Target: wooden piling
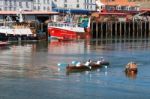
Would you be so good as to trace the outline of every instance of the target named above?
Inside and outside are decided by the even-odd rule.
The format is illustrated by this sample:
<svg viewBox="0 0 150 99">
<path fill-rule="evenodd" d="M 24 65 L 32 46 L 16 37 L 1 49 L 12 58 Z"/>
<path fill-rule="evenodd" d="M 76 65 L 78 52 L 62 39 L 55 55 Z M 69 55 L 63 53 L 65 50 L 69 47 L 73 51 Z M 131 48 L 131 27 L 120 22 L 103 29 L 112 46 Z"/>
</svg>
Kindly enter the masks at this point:
<svg viewBox="0 0 150 99">
<path fill-rule="evenodd" d="M 113 38 L 113 33 L 112 28 L 113 26 L 111 21 L 110 23 L 110 27 L 111 39 Z"/>
<path fill-rule="evenodd" d="M 98 39 L 98 31 L 99 33 L 98 28 L 98 23 L 96 21 L 96 39 Z"/>
<path fill-rule="evenodd" d="M 114 22 L 115 26 L 115 35 L 117 39 L 117 22 Z"/>
<path fill-rule="evenodd" d="M 136 36 L 135 35 L 135 22 L 133 20 L 132 25 L 132 35 Z"/>
<path fill-rule="evenodd" d="M 143 37 L 142 34 L 143 26 L 143 22 L 141 20 L 140 24 L 141 28 L 141 39 Z"/>
<path fill-rule="evenodd" d="M 100 27 L 101 25 L 101 39 L 103 39 L 103 23 L 102 21 Z"/>
<path fill-rule="evenodd" d="M 124 40 L 127 36 L 126 26 L 127 28 L 126 24 L 127 25 L 125 21 L 124 24 Z"/>
<path fill-rule="evenodd" d="M 91 38 L 93 38 L 93 37 L 94 27 L 93 29 L 94 22 L 92 22 L 91 25 Z"/>
<path fill-rule="evenodd" d="M 122 31 L 122 22 L 120 22 L 119 26 L 120 24 L 120 37 L 121 39 Z"/>
<path fill-rule="evenodd" d="M 147 28 L 146 30 L 147 23 L 146 25 L 147 22 L 145 20 L 144 26 L 145 24 L 144 34 L 144 38 L 146 38 L 146 32 Z"/>
<path fill-rule="evenodd" d="M 113 22 L 92 22 L 91 25 L 91 36 L 92 36 L 97 39 L 101 38 L 102 39 L 112 39 L 114 38 L 127 39 L 127 38 L 130 39 L 132 38 L 133 39 L 147 38 L 150 37 L 150 22 L 139 22 L 141 21 L 137 22 L 115 22 L 111 21 Z"/>
</svg>

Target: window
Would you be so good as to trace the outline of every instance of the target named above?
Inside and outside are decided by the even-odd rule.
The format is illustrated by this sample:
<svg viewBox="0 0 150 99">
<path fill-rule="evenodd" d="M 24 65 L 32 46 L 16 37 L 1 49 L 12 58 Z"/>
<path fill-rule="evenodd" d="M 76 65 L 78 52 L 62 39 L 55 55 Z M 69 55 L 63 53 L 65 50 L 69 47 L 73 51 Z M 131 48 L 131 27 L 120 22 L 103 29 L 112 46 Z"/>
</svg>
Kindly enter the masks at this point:
<svg viewBox="0 0 150 99">
<path fill-rule="evenodd" d="M 67 0 L 64 0 L 64 2 L 67 2 Z"/>
<path fill-rule="evenodd" d="M 76 6 L 78 9 L 80 7 L 78 3 Z"/>
<path fill-rule="evenodd" d="M 26 3 L 26 7 L 29 8 L 29 5 L 27 1 Z"/>
<path fill-rule="evenodd" d="M 16 0 L 14 0 L 14 6 L 16 6 Z"/>
<path fill-rule="evenodd" d="M 38 10 L 40 10 L 40 6 L 38 6 Z"/>
<path fill-rule="evenodd" d="M 67 8 L 67 4 L 64 4 L 64 7 Z"/>
<path fill-rule="evenodd" d="M 22 2 L 19 2 L 19 7 L 23 8 L 22 7 Z"/>
<path fill-rule="evenodd" d="M 43 8 L 44 12 L 46 9 L 44 6 Z"/>
</svg>

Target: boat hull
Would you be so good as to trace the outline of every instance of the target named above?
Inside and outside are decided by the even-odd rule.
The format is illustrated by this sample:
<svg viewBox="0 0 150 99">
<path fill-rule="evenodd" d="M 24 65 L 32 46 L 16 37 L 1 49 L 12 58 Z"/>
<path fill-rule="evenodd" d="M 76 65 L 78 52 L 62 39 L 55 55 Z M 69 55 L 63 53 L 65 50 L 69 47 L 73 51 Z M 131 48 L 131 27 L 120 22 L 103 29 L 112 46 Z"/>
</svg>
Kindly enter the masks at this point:
<svg viewBox="0 0 150 99">
<path fill-rule="evenodd" d="M 68 30 L 70 29 L 57 28 L 53 27 L 49 27 L 48 30 L 48 36 L 52 39 L 64 40 L 68 40 L 66 41 L 70 40 L 74 40 L 84 38 L 85 33 L 83 31 L 79 32 L 81 31 L 77 32 L 79 31 Z"/>
<path fill-rule="evenodd" d="M 127 73 L 132 73 L 130 72 L 137 73 L 138 69 L 137 71 L 137 68 L 134 68 L 130 69 L 126 68 L 125 71 Z"/>
</svg>

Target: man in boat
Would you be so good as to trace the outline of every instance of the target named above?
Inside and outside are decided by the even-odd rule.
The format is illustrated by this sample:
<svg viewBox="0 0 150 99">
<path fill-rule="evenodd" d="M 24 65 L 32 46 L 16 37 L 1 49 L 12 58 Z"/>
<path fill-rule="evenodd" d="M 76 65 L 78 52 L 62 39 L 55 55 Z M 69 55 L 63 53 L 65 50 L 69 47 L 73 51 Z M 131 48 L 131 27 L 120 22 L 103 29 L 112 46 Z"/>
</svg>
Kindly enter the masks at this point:
<svg viewBox="0 0 150 99">
<path fill-rule="evenodd" d="M 80 67 L 81 66 L 81 62 L 77 62 L 76 67 Z"/>
<path fill-rule="evenodd" d="M 88 66 L 89 66 L 92 61 L 90 59 L 83 65 Z"/>
<path fill-rule="evenodd" d="M 133 62 L 129 62 L 126 66 L 126 69 L 137 69 L 137 64 Z"/>
<path fill-rule="evenodd" d="M 98 64 L 98 65 L 105 60 L 103 59 L 105 58 L 101 57 L 100 60 L 99 60 L 95 63 Z"/>
</svg>

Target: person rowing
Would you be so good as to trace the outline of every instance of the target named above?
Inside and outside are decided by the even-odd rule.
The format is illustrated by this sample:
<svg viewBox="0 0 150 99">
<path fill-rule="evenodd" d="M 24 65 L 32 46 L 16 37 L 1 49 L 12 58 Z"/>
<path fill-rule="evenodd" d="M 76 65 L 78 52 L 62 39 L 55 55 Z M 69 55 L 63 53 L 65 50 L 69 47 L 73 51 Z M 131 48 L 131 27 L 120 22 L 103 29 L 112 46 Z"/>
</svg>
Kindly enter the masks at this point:
<svg viewBox="0 0 150 99">
<path fill-rule="evenodd" d="M 95 63 L 98 64 L 98 65 L 105 60 L 103 59 L 105 58 L 101 57 L 100 60 L 99 60 Z"/>
<path fill-rule="evenodd" d="M 89 59 L 84 65 L 86 66 L 90 66 L 90 63 L 93 62 Z"/>
<path fill-rule="evenodd" d="M 137 64 L 133 62 L 129 62 L 126 66 L 126 69 L 137 69 Z"/>
<path fill-rule="evenodd" d="M 77 62 L 76 67 L 80 67 L 81 66 L 81 62 Z"/>
<path fill-rule="evenodd" d="M 137 64 L 134 62 L 130 62 L 126 65 L 125 70 L 125 72 L 132 72 L 137 73 Z"/>
</svg>

